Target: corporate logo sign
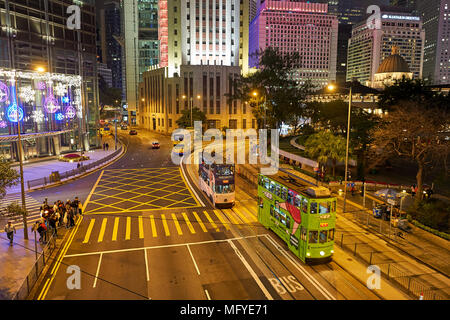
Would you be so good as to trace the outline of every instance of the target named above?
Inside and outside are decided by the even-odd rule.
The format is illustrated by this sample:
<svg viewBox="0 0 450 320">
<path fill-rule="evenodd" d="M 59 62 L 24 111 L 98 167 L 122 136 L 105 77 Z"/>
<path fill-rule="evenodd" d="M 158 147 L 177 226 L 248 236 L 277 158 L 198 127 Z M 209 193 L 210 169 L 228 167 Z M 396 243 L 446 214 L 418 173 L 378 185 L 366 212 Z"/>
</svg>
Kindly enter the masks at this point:
<svg viewBox="0 0 450 320">
<path fill-rule="evenodd" d="M 383 20 L 381 19 L 390 20 L 395 20 L 416 21 L 420 21 L 420 17 L 414 16 L 401 15 L 391 14 L 381 14 L 381 10 L 379 6 L 377 5 L 370 5 L 367 9 L 366 13 L 371 14 L 368 18 L 366 24 L 369 29 L 375 29 L 380 30 L 382 25 L 381 21 Z"/>
</svg>

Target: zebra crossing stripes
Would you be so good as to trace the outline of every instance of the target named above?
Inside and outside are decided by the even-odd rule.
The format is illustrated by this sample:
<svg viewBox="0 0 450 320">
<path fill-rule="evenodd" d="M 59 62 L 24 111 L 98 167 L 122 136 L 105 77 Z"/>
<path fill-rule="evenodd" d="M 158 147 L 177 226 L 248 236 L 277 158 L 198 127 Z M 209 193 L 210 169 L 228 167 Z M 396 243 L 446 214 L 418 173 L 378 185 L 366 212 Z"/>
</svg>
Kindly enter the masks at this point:
<svg viewBox="0 0 450 320">
<path fill-rule="evenodd" d="M 6 209 L 10 203 L 17 202 L 20 206 L 22 203 L 21 193 L 17 193 L 13 194 L 8 194 L 1 200 L 0 207 L 0 212 L 3 217 L 10 218 L 14 221 L 13 224 L 16 228 L 22 227 L 23 225 L 21 217 L 12 218 L 11 214 L 7 214 Z M 40 219 L 40 209 L 41 203 L 36 200 L 32 197 L 25 193 L 25 200 L 26 208 L 28 212 L 27 221 L 28 223 L 32 223 Z"/>
</svg>

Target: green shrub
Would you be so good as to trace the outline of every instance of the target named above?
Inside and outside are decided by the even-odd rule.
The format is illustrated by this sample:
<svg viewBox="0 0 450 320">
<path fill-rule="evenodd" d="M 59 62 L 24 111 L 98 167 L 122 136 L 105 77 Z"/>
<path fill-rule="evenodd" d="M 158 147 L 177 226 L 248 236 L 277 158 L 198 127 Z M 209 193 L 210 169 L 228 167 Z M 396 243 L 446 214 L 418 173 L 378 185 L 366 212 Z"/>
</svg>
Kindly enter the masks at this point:
<svg viewBox="0 0 450 320">
<path fill-rule="evenodd" d="M 450 205 L 443 201 L 437 199 L 433 199 L 422 200 L 418 205 L 411 207 L 408 211 L 412 219 L 425 226 L 436 230 L 445 233 L 449 233 L 450 221 Z"/>
</svg>

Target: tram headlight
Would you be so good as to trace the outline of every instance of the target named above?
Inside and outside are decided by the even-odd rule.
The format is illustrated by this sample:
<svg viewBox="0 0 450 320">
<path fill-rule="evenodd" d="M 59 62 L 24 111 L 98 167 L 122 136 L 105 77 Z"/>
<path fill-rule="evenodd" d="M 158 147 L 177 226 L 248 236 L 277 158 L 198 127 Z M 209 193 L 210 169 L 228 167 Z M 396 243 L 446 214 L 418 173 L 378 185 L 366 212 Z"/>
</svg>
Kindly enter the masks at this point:
<svg viewBox="0 0 450 320">
<path fill-rule="evenodd" d="M 308 256 L 309 258 L 310 254 L 309 251 L 308 253 L 307 251 L 306 256 Z"/>
<path fill-rule="evenodd" d="M 331 253 L 334 253 L 334 250 L 330 250 Z"/>
<path fill-rule="evenodd" d="M 325 252 L 324 251 L 320 251 L 320 255 L 323 256 L 325 255 Z"/>
</svg>

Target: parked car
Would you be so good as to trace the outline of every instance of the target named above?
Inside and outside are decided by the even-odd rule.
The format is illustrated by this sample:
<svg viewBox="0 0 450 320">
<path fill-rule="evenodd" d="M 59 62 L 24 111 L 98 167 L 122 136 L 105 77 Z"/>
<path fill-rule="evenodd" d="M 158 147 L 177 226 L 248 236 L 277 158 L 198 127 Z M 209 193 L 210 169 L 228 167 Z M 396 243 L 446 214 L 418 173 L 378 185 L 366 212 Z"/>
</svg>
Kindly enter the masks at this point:
<svg viewBox="0 0 450 320">
<path fill-rule="evenodd" d="M 152 149 L 159 149 L 160 147 L 160 143 L 157 141 L 153 141 L 152 144 Z"/>
<path fill-rule="evenodd" d="M 133 129 L 134 130 L 130 130 L 129 132 L 129 135 L 137 135 L 137 131 Z"/>
</svg>

